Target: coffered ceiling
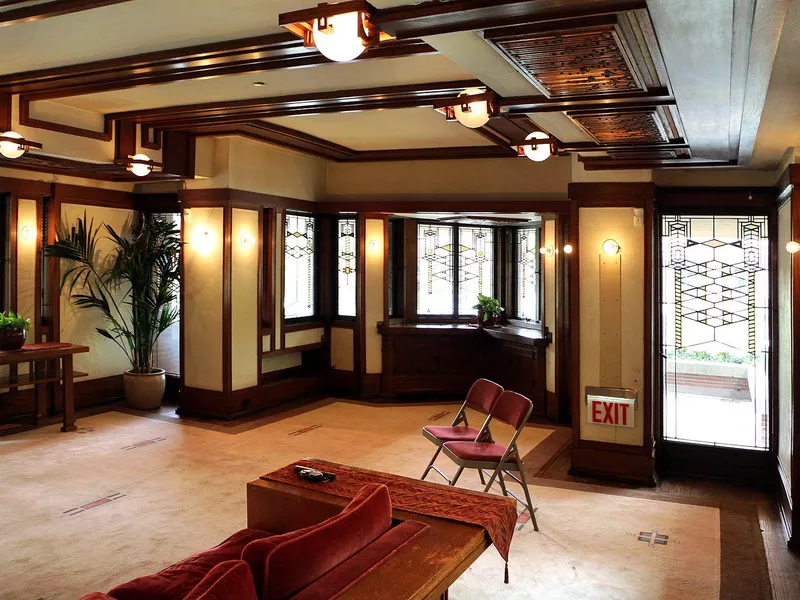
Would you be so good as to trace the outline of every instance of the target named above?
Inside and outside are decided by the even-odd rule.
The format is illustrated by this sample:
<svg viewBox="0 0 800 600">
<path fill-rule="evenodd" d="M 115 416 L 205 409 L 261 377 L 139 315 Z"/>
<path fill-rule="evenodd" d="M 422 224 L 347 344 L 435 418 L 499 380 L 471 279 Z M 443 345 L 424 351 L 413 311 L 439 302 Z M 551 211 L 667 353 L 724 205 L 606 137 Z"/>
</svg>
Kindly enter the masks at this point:
<svg viewBox="0 0 800 600">
<path fill-rule="evenodd" d="M 19 123 L 114 144 L 114 122 L 135 122 L 154 132 L 173 131 L 199 135 L 241 135 L 333 160 L 384 160 L 455 157 L 507 157 L 517 160 L 512 145 L 539 128 L 557 138 L 562 152 L 577 153 L 587 169 L 750 165 L 775 169 L 787 147 L 799 142 L 797 128 L 780 123 L 792 110 L 779 100 L 797 96 L 800 76 L 795 68 L 800 15 L 796 4 L 787 14 L 788 0 L 459 0 L 414 3 L 410 0 L 375 0 L 377 25 L 398 38 L 350 63 L 332 63 L 278 26 L 278 14 L 299 8 L 297 0 L 129 0 L 95 6 L 63 0 L 17 3 L 36 10 L 35 20 L 13 19 L 2 29 L 7 51 L 0 56 L 0 95 L 19 96 Z M 432 109 L 433 101 L 455 97 L 467 85 L 483 85 L 500 95 L 501 116 L 477 131 L 447 121 Z M 42 152 L 65 156 L 64 152 L 48 147 Z M 0 2 L 0 26 L 7 10 Z M 776 108 L 764 114 L 765 101 Z"/>
</svg>

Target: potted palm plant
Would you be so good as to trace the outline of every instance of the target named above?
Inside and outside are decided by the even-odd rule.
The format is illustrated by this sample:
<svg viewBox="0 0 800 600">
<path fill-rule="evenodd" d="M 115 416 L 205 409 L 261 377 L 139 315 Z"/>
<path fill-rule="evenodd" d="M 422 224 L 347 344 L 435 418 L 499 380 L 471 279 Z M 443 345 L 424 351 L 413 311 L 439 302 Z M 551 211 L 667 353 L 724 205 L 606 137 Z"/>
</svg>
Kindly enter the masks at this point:
<svg viewBox="0 0 800 600">
<path fill-rule="evenodd" d="M 0 351 L 17 350 L 24 345 L 30 325 L 30 319 L 26 319 L 19 314 L 9 311 L 5 313 L 0 313 Z"/>
<path fill-rule="evenodd" d="M 504 309 L 496 299 L 480 294 L 478 294 L 478 303 L 472 307 L 478 311 L 478 327 L 491 327 L 495 326 L 499 317 L 503 313 Z"/>
<path fill-rule="evenodd" d="M 97 328 L 97 332 L 121 348 L 131 363 L 131 369 L 124 372 L 124 390 L 126 401 L 137 409 L 159 408 L 164 395 L 166 381 L 165 370 L 153 368 L 153 353 L 158 337 L 179 319 L 179 310 L 176 305 L 180 275 L 179 268 L 180 234 L 175 224 L 147 215 L 127 233 L 119 233 L 108 225 L 94 226 L 94 220 L 87 223 L 85 214 L 69 231 L 59 230 L 55 244 L 47 247 L 47 255 L 65 262 L 61 290 L 66 289 L 73 304 L 83 309 L 98 310 L 107 324 L 106 328 Z M 114 252 L 102 260 L 96 247 L 102 226 L 115 246 Z"/>
</svg>

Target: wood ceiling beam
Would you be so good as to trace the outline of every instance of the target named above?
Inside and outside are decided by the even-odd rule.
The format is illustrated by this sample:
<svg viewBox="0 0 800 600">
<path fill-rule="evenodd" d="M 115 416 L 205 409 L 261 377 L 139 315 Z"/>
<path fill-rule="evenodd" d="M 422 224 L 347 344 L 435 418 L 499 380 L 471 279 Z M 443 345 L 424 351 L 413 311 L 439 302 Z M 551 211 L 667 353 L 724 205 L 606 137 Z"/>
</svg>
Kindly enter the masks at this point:
<svg viewBox="0 0 800 600">
<path fill-rule="evenodd" d="M 6 0 L 0 3 L 0 27 L 31 21 L 35 21 L 117 4 L 131 1 L 129 0 L 52 0 L 48 2 L 37 2 L 37 0 Z"/>
<path fill-rule="evenodd" d="M 563 143 L 558 145 L 559 151 L 569 153 L 616 152 L 625 153 L 623 152 L 661 151 L 670 150 L 689 149 L 690 145 L 680 138 L 668 143 L 656 144 L 597 144 L 593 142 Z"/>
<path fill-rule="evenodd" d="M 646 107 L 676 105 L 676 101 L 666 88 L 658 87 L 643 93 L 635 93 L 615 95 L 597 95 L 576 97 L 572 99 L 550 98 L 540 95 L 535 96 L 515 97 L 500 99 L 497 103 L 501 110 L 513 117 L 522 116 L 532 113 L 574 111 L 606 110 L 610 109 L 621 110 Z"/>
<path fill-rule="evenodd" d="M 381 109 L 431 106 L 437 100 L 454 97 L 466 88 L 482 84 L 475 80 L 458 81 L 334 91 L 266 98 L 178 106 L 110 114 L 106 117 L 111 120 L 122 119 L 157 126 L 162 129 L 207 125 L 244 123 L 267 118 Z"/>
<path fill-rule="evenodd" d="M 491 28 L 524 23 L 540 23 L 567 18 L 586 17 L 646 8 L 646 0 L 586 0 L 582 2 L 567 0 L 457 0 L 444 3 L 438 0 L 417 4 L 377 10 L 374 21 L 381 30 L 399 39 L 405 39 L 464 31 L 485 30 Z"/>
<path fill-rule="evenodd" d="M 699 168 L 722 167 L 733 167 L 738 165 L 738 161 L 734 160 L 724 161 L 700 160 L 687 158 L 683 159 L 655 159 L 651 160 L 637 159 L 626 160 L 607 158 L 587 158 L 579 157 L 579 161 L 583 164 L 585 170 L 620 170 L 643 169 L 656 169 L 675 168 L 684 169 Z"/>
<path fill-rule="evenodd" d="M 290 33 L 276 34 L 155 52 L 61 67 L 22 72 L 0 77 L 0 92 L 23 94 L 34 100 L 89 94 L 194 79 L 332 64 L 314 48 L 305 47 L 302 40 Z M 435 49 L 420 40 L 390 41 L 370 50 L 357 60 L 367 60 L 436 53 Z"/>
</svg>

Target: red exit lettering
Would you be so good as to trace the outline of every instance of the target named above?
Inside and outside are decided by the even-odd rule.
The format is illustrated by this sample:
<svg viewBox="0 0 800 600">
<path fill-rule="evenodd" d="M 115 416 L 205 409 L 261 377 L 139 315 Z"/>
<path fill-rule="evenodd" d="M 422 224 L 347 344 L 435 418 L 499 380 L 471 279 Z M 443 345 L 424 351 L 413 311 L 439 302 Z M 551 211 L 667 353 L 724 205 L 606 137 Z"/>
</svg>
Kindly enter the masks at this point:
<svg viewBox="0 0 800 600">
<path fill-rule="evenodd" d="M 596 424 L 626 427 L 633 428 L 633 405 L 628 402 L 619 402 L 599 400 L 592 400 L 590 404 L 590 422 Z"/>
</svg>

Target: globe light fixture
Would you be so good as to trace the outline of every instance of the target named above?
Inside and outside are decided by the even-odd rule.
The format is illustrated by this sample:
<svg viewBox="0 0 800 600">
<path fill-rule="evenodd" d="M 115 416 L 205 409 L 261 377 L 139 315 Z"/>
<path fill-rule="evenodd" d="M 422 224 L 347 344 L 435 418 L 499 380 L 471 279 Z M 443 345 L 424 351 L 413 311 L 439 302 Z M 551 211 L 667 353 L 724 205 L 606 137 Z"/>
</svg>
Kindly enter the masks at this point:
<svg viewBox="0 0 800 600">
<path fill-rule="evenodd" d="M 128 170 L 135 175 L 139 177 L 144 177 L 150 174 L 153 170 L 153 163 L 147 155 L 143 154 L 136 154 L 130 158 L 127 169 Z"/>
<path fill-rule="evenodd" d="M 573 250 L 573 246 L 569 244 L 566 244 L 563 248 L 563 252 L 566 254 L 572 254 Z"/>
<path fill-rule="evenodd" d="M 0 136 L 0 154 L 9 159 L 15 159 L 19 158 L 25 154 L 29 147 L 22 135 L 13 131 L 7 131 Z"/>
<path fill-rule="evenodd" d="M 792 240 L 787 243 L 785 248 L 788 253 L 794 254 L 800 251 L 800 243 L 797 242 Z"/>
<path fill-rule="evenodd" d="M 602 249 L 603 253 L 607 255 L 612 256 L 619 254 L 621 248 L 617 241 L 612 239 L 608 239 L 603 242 Z"/>
<path fill-rule="evenodd" d="M 246 232 L 242 232 L 239 237 L 239 241 L 240 245 L 243 249 L 247 249 L 253 242 L 253 238 Z"/>
<path fill-rule="evenodd" d="M 529 134 L 525 139 L 525 141 L 548 140 L 538 144 L 527 144 L 523 145 L 523 151 L 526 157 L 532 161 L 537 162 L 542 162 L 548 159 L 552 155 L 549 135 L 540 131 L 536 131 Z"/>
<path fill-rule="evenodd" d="M 22 227 L 20 233 L 23 240 L 29 241 L 35 238 L 36 236 L 34 229 L 27 225 Z"/>
<path fill-rule="evenodd" d="M 359 33 L 363 29 L 362 16 L 360 12 L 349 12 L 329 17 L 321 17 L 314 20 L 313 29 L 313 41 L 315 46 L 325 57 L 337 62 L 345 62 L 352 61 L 363 53 L 366 48 L 365 43 Z"/>
<path fill-rule="evenodd" d="M 553 257 L 555 253 L 555 249 L 552 245 L 548 245 L 545 247 L 540 248 L 540 253 L 545 256 L 549 258 Z"/>
<path fill-rule="evenodd" d="M 486 92 L 478 88 L 470 88 L 460 93 L 458 98 L 462 99 L 462 103 L 454 106 L 454 115 L 456 120 L 463 125 L 469 128 L 479 128 L 483 126 L 488 122 L 490 115 L 489 101 L 485 100 L 470 102 L 467 101 L 468 97 L 473 96 L 481 96 Z"/>
</svg>

